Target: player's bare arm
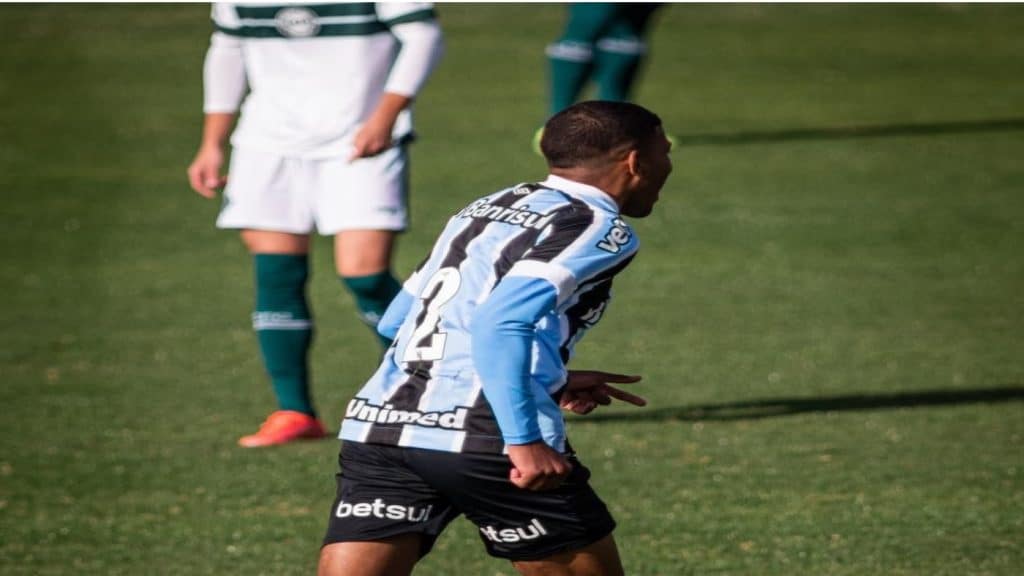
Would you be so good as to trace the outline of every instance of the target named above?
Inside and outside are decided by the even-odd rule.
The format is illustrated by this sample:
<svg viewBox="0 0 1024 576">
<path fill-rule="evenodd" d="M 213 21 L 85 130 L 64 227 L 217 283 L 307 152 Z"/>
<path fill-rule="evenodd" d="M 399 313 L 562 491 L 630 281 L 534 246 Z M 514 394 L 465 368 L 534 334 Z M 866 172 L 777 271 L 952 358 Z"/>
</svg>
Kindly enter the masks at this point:
<svg viewBox="0 0 1024 576">
<path fill-rule="evenodd" d="M 212 198 L 216 196 L 216 190 L 224 186 L 227 180 L 226 176 L 221 174 L 225 156 L 224 149 L 234 123 L 235 113 L 209 113 L 205 115 L 201 144 L 198 151 L 187 171 L 190 185 L 194 191 L 207 198 Z"/>
<path fill-rule="evenodd" d="M 610 385 L 609 383 L 628 384 L 639 382 L 642 376 L 637 375 L 628 375 L 589 370 L 569 370 L 566 388 L 563 392 L 559 402 L 561 408 L 582 415 L 588 414 L 599 405 L 608 405 L 615 399 L 640 407 L 645 406 L 647 402 L 645 398 Z"/>
</svg>

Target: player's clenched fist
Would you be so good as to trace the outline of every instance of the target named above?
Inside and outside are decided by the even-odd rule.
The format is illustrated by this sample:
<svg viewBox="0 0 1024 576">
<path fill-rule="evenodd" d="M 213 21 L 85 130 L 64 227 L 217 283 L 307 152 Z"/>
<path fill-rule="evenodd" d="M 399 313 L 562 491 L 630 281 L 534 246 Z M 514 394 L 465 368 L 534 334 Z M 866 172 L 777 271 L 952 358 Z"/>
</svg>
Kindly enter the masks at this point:
<svg viewBox="0 0 1024 576">
<path fill-rule="evenodd" d="M 572 470 L 571 465 L 565 457 L 550 447 L 542 441 L 537 441 L 532 443 L 519 445 L 508 445 L 508 455 L 512 465 L 509 477 L 510 481 L 516 486 L 523 489 L 535 491 L 550 490 L 559 487 Z"/>
</svg>

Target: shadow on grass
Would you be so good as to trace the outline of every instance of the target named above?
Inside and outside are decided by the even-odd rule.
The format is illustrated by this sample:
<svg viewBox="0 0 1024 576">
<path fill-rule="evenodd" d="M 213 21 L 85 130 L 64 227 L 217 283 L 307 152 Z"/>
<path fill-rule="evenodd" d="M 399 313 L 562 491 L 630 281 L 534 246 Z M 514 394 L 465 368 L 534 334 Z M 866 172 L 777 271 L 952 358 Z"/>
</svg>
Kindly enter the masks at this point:
<svg viewBox="0 0 1024 576">
<path fill-rule="evenodd" d="M 920 136 L 1024 130 L 1024 117 L 975 121 L 957 121 L 929 123 L 826 127 L 770 131 L 749 131 L 729 133 L 702 133 L 677 135 L 675 139 L 678 146 L 723 146 L 809 140 L 833 140 L 886 137 Z"/>
<path fill-rule="evenodd" d="M 609 413 L 595 413 L 578 419 L 590 422 L 609 421 L 650 421 L 669 420 L 692 421 L 720 421 L 751 420 L 815 412 L 835 412 L 862 411 L 970 404 L 988 404 L 1018 401 L 1024 401 L 1024 386 L 1007 386 L 1009 387 L 966 390 L 935 390 L 889 394 L 851 395 L 817 398 L 779 398 L 704 405 L 657 408 L 640 408 L 633 411 Z"/>
</svg>

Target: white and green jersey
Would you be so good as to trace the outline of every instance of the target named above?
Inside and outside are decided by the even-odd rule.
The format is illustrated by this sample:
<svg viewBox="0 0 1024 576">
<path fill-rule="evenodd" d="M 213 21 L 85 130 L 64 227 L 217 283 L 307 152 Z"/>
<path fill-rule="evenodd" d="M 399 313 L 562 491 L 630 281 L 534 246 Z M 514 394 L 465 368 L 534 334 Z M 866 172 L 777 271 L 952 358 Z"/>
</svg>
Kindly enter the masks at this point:
<svg viewBox="0 0 1024 576">
<path fill-rule="evenodd" d="M 232 145 L 296 157 L 317 158 L 347 154 L 353 136 L 386 91 L 414 97 L 425 82 L 442 52 L 441 32 L 435 20 L 432 3 L 377 3 L 240 4 L 214 3 L 211 14 L 215 28 L 204 67 L 204 109 L 205 113 L 242 112 L 232 138 Z M 407 109 L 400 114 L 394 129 L 394 139 L 401 142 L 412 134 L 411 111 Z"/>
</svg>

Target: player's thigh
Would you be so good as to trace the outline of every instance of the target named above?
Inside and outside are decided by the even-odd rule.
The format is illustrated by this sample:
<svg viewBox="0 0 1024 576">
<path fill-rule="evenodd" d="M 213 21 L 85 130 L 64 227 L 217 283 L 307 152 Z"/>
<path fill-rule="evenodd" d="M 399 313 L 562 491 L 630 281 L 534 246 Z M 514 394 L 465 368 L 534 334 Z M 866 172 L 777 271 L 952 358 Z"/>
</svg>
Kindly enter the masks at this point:
<svg viewBox="0 0 1024 576">
<path fill-rule="evenodd" d="M 419 558 L 421 546 L 421 537 L 416 534 L 407 534 L 373 542 L 345 542 L 330 544 L 323 547 L 321 551 L 318 569 L 318 576 L 404 576 L 410 574 Z"/>
<path fill-rule="evenodd" d="M 334 248 L 334 254 L 336 269 L 340 276 L 364 276 L 384 271 L 390 268 L 391 257 L 397 233 L 390 230 L 342 230 L 335 235 Z"/>
<path fill-rule="evenodd" d="M 324 549 L 331 548 L 330 556 L 339 555 L 339 560 L 322 560 L 329 564 L 342 562 L 356 546 L 335 547 L 336 544 L 381 543 L 401 544 L 394 550 L 383 548 L 378 550 L 388 561 L 403 565 L 400 560 L 409 556 L 410 542 L 415 541 L 417 545 L 412 554 L 413 560 L 427 554 L 440 534 L 458 514 L 449 501 L 405 465 L 401 448 L 345 441 L 340 450 L 336 497 L 331 506 L 326 533 L 323 542 Z"/>
<path fill-rule="evenodd" d="M 217 220 L 217 227 L 224 229 L 255 230 L 295 234 L 307 234 L 313 230 L 314 224 L 312 196 L 304 182 L 303 161 L 255 150 L 235 149 L 232 154 L 227 183 L 224 191 L 222 208 Z"/>
<path fill-rule="evenodd" d="M 404 147 L 391 148 L 375 156 L 359 159 L 349 162 L 342 158 L 332 158 L 306 162 L 310 168 L 304 173 L 313 197 L 313 209 L 317 230 L 324 235 L 336 235 L 340 232 L 352 230 L 373 230 L 397 232 L 404 230 L 408 224 L 407 198 L 408 194 L 408 161 Z"/>
<path fill-rule="evenodd" d="M 630 34 L 638 37 L 644 34 L 655 12 L 660 8 L 660 4 L 642 3 L 619 4 L 620 12 L 620 16 L 616 18 L 616 22 L 611 28 L 618 32 Z"/>
<path fill-rule="evenodd" d="M 623 576 L 624 572 L 614 538 L 611 534 L 579 550 L 559 553 L 545 559 L 522 561 L 514 561 L 513 564 L 519 572 L 525 576 Z"/>
<path fill-rule="evenodd" d="M 615 22 L 619 9 L 615 3 L 572 3 L 567 8 L 568 16 L 561 41 L 592 43 L 605 34 L 610 26 Z"/>
<path fill-rule="evenodd" d="M 434 451 L 409 451 L 410 466 L 449 500 L 478 528 L 481 540 L 490 555 L 515 562 L 545 560 L 563 552 L 586 550 L 612 533 L 615 523 L 606 506 L 589 485 L 589 470 L 574 457 L 568 458 L 573 468 L 563 484 L 556 489 L 544 491 L 529 491 L 518 488 L 509 481 L 510 461 L 502 454 L 447 453 Z"/>
</svg>

